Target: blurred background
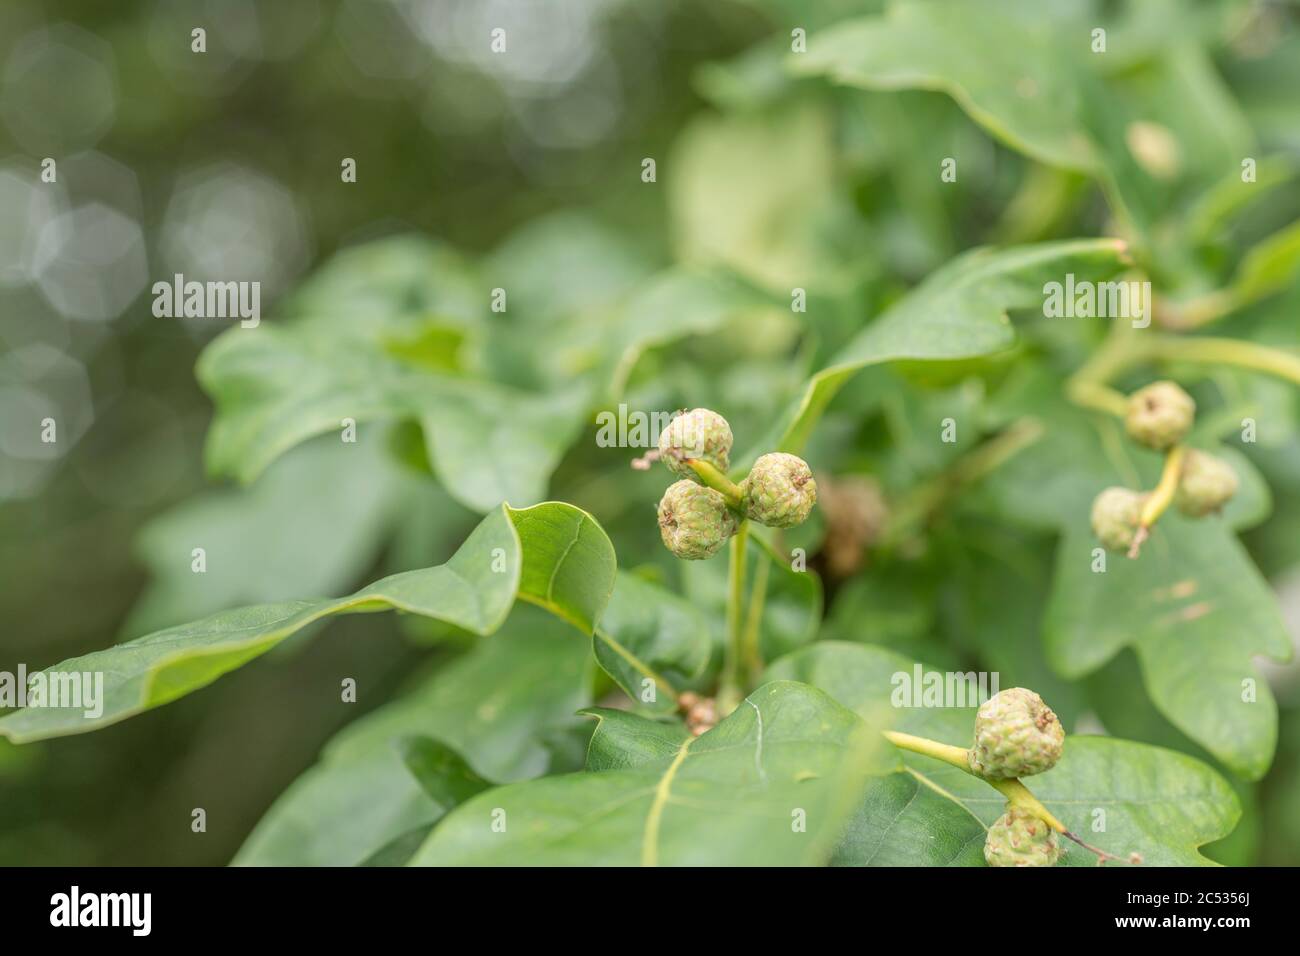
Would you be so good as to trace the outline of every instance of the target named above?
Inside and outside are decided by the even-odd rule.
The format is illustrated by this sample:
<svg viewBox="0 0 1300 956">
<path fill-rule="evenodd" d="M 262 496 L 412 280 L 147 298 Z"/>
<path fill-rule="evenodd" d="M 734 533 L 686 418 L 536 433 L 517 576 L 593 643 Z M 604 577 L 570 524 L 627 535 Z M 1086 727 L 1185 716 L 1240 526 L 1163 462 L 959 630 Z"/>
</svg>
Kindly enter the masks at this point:
<svg viewBox="0 0 1300 956">
<path fill-rule="evenodd" d="M 195 382 L 194 360 L 225 323 L 153 318 L 150 285 L 169 277 L 260 279 L 264 313 L 312 268 L 343 246 L 407 232 L 431 233 L 472 254 L 489 250 L 517 226 L 556 208 L 586 206 L 645 245 L 644 269 L 667 255 L 662 197 L 639 187 L 640 159 L 665 153 L 683 118 L 700 105 L 688 82 L 696 64 L 736 52 L 769 28 L 753 9 L 575 0 L 566 3 L 368 0 L 169 0 L 113 3 L 15 0 L 0 8 L 0 668 L 38 667 L 236 602 L 302 595 L 299 554 L 270 554 L 249 576 L 198 606 L 183 595 L 147 594 L 148 568 L 134 545 L 151 520 L 206 488 L 201 450 L 212 407 Z M 19 750 L 0 741 L 0 863 L 226 863 L 270 801 L 313 759 L 321 743 L 356 712 L 317 692 L 345 660 L 363 689 L 359 706 L 376 705 L 417 658 L 387 618 L 333 624 L 289 672 L 243 671 L 198 697 L 97 735 Z M 321 489 L 320 514 L 340 500 L 359 510 L 356 529 L 328 539 L 305 594 L 326 582 L 339 591 L 375 577 L 386 542 L 385 520 L 361 501 Z M 428 561 L 452 548 L 477 519 L 438 496 L 449 527 L 422 544 Z M 483 39 L 497 25 L 537 41 L 498 70 Z M 257 546 L 247 535 L 260 520 L 215 512 L 234 549 Z M 281 481 L 316 487 L 339 481 L 305 462 Z M 198 792 L 212 822 L 204 840 L 188 830 Z M 44 445 L 30 426 L 49 415 L 58 421 L 58 443 Z M 141 600 L 173 605 L 133 625 L 130 610 Z M 207 54 L 191 53 L 191 29 L 206 28 Z M 41 182 L 41 159 L 56 158 L 57 183 Z M 340 181 L 344 156 L 357 160 L 357 183 Z M 290 523 L 303 533 L 319 524 L 303 514 Z M 219 591 L 222 572 L 216 559 L 207 584 Z"/>
<path fill-rule="evenodd" d="M 406 235 L 434 236 L 535 310 L 521 353 L 546 340 L 580 348 L 601 307 L 676 260 L 722 262 L 749 284 L 787 290 L 795 276 L 826 304 L 810 339 L 785 308 L 752 309 L 745 344 L 718 361 L 718 333 L 647 353 L 627 387 L 633 408 L 725 407 L 736 431 L 754 435 L 860 321 L 958 251 L 981 243 L 1104 234 L 1110 222 L 1103 199 L 1075 175 L 1051 180 L 1052 204 L 1028 207 L 1016 197 L 1045 195 L 1041 169 L 993 142 L 942 95 L 804 92 L 781 78 L 771 51 L 788 45 L 789 31 L 880 9 L 872 1 L 637 3 L 620 0 L 118 0 L 8 0 L 0 5 L 0 669 L 35 668 L 237 604 L 345 591 L 387 572 L 442 560 L 478 520 L 418 465 L 420 436 L 398 424 L 387 436 L 383 460 L 344 460 L 318 439 L 288 453 L 247 489 L 204 475 L 203 446 L 213 407 L 193 374 L 198 353 L 228 323 L 152 316 L 150 285 L 171 277 L 260 280 L 263 315 L 293 309 L 291 293 L 340 250 L 385 240 L 400 273 Z M 0 864 L 225 864 L 266 809 L 342 725 L 382 702 L 451 647 L 385 614 L 343 618 L 271 656 L 182 701 L 97 733 L 19 749 L 0 741 Z M 1300 33 L 1289 3 L 1189 4 L 1187 19 L 1269 155 L 1300 156 Z M 881 475 L 884 493 L 938 467 L 925 450 L 885 457 L 932 408 L 924 394 L 891 398 L 892 377 L 849 390 L 817 438 L 843 472 Z M 1283 708 L 1280 753 L 1270 777 L 1241 789 L 1252 821 L 1221 854 L 1228 863 L 1300 861 L 1300 698 L 1292 669 L 1275 675 Z M 593 510 L 614 538 L 622 564 L 661 561 L 656 538 L 642 526 L 659 484 L 610 463 L 584 438 L 562 458 L 550 493 Z M 1293 430 L 1256 461 L 1274 485 L 1275 516 L 1246 540 L 1300 632 L 1300 467 Z M 893 608 L 888 627 L 935 650 L 926 660 L 969 660 L 942 601 L 925 592 L 939 609 Z M 1228 244 L 1203 256 L 1203 273 L 1225 273 L 1242 247 L 1300 214 L 1294 187 L 1239 220 Z M 567 375 L 563 353 L 550 365 L 518 361 L 504 377 L 541 390 Z M 930 155 L 961 155 L 962 176 L 980 187 L 937 195 Z M 208 531 L 209 574 L 195 584 L 187 545 L 198 526 Z M 355 675 L 362 692 L 356 709 L 338 706 L 337 674 Z M 1042 4 L 1043 9 L 1111 15 L 1118 4 Z M 1300 417 L 1293 390 L 1266 394 L 1283 416 Z M 517 47 L 495 58 L 485 39 L 499 25 Z M 58 442 L 43 444 L 32 422 L 56 418 Z M 1269 307 L 1294 325 L 1296 290 Z M 945 407 L 977 398 L 943 382 Z M 672 185 L 642 183 L 645 156 Z M 208 833 L 190 832 L 193 807 L 207 809 Z M 190 52 L 193 28 L 206 29 L 206 53 Z M 342 158 L 356 159 L 356 183 L 341 182 Z M 44 158 L 56 159 L 56 181 L 41 181 Z M 854 600 L 889 602 L 889 585 Z M 827 571 L 832 613 L 839 570 Z"/>
</svg>

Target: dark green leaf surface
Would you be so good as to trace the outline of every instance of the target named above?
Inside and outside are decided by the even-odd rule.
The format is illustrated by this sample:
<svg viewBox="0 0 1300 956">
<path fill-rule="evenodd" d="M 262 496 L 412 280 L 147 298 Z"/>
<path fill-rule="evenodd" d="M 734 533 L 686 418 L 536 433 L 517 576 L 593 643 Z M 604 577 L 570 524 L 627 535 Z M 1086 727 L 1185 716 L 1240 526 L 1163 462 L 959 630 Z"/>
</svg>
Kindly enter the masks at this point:
<svg viewBox="0 0 1300 956">
<path fill-rule="evenodd" d="M 604 708 L 588 708 L 580 713 L 598 720 L 589 744 L 586 765 L 587 771 L 617 770 L 670 761 L 691 736 L 681 723 L 674 721 L 653 721 L 627 711 Z"/>
<path fill-rule="evenodd" d="M 1109 738 L 1068 736 L 1062 760 L 1052 770 L 1025 780 L 1036 796 L 1075 833 L 1118 856 L 1138 851 L 1150 865 L 1202 865 L 1208 862 L 1196 848 L 1230 833 L 1241 812 L 1233 790 L 1207 765 L 1174 751 Z M 936 863 L 979 865 L 982 861 L 983 830 L 1003 812 L 1005 799 L 984 782 L 950 765 L 908 753 L 904 770 L 872 785 L 836 851 L 835 862 L 846 865 L 931 865 Z M 900 675 L 912 675 L 914 662 L 890 652 L 862 645 L 821 642 L 775 663 L 768 671 L 773 680 L 801 680 L 821 688 L 858 713 L 878 714 L 888 706 Z M 973 710 L 968 707 L 939 708 L 902 706 L 894 709 L 896 729 L 959 746 L 968 746 L 973 730 Z M 1095 856 L 1069 843 L 1066 864 L 1093 865 Z M 935 795 L 961 809 L 939 808 Z"/>
<path fill-rule="evenodd" d="M 857 718 L 816 689 L 780 681 L 762 687 L 713 730 L 675 746 L 651 721 L 631 716 L 616 719 L 600 713 L 602 732 L 629 741 L 621 758 L 610 757 L 604 745 L 596 745 L 595 771 L 547 778 L 490 790 L 456 809 L 437 826 L 412 863 L 419 865 L 792 865 L 824 862 L 860 792 L 866 771 L 879 766 L 880 740 Z M 629 729 L 630 720 L 650 725 L 640 732 Z M 806 818 L 806 832 L 795 824 Z"/>
<path fill-rule="evenodd" d="M 1270 493 L 1258 470 L 1236 449 L 1210 443 L 1207 448 L 1230 462 L 1241 480 L 1239 492 L 1220 515 L 1192 522 L 1171 509 L 1162 517 L 1137 561 L 1115 553 L 1107 554 L 1104 574 L 1092 571 L 1098 544 L 1088 523 L 1092 500 L 1100 490 L 1113 484 L 1152 489 L 1159 477 L 1161 456 L 1137 448 L 1124 438 L 1121 424 L 1045 405 L 1052 410 L 1052 425 L 1040 440 L 995 471 L 978 489 L 973 504 L 992 509 L 1001 520 L 1062 533 L 1043 633 L 1049 662 L 1065 679 L 1076 680 L 1101 666 L 1123 647 L 1132 647 L 1140 658 L 1145 684 L 1153 702 L 1172 723 L 1232 769 L 1254 779 L 1268 768 L 1276 737 L 1276 707 L 1250 660 L 1260 654 L 1286 659 L 1289 646 L 1275 598 L 1233 532 L 1264 520 L 1271 507 Z M 1243 681 L 1254 681 L 1257 701 L 1242 702 Z"/>
<path fill-rule="evenodd" d="M 665 680 L 679 691 L 700 675 L 708 663 L 712 647 L 710 633 L 711 619 L 688 601 L 661 587 L 626 572 L 620 572 L 611 598 L 593 638 L 593 651 L 599 664 L 633 700 L 658 713 L 670 713 L 676 710 L 676 702 L 666 687 L 659 686 L 659 679 Z M 653 700 L 647 698 L 653 689 Z"/>
<path fill-rule="evenodd" d="M 281 454 L 311 436 L 340 429 L 344 418 L 364 422 L 414 419 L 424 426 L 433 469 L 455 499 L 482 513 L 504 500 L 528 505 L 544 497 L 549 475 L 566 447 L 577 436 L 589 398 L 582 387 L 539 395 L 484 380 L 442 374 L 400 359 L 377 343 L 330 335 L 308 328 L 264 326 L 232 329 L 209 345 L 200 362 L 197 375 L 218 408 L 206 445 L 209 468 L 215 474 L 251 481 Z"/>
<path fill-rule="evenodd" d="M 276 461 L 260 479 L 247 488 L 221 488 L 190 499 L 153 518 L 137 538 L 135 552 L 151 571 L 151 583 L 137 602 L 123 631 L 126 637 L 137 636 L 236 605 L 280 600 L 302 594 L 335 593 L 355 583 L 360 575 L 373 566 L 383 542 L 394 529 L 397 509 L 417 489 L 388 454 L 383 436 L 366 434 L 357 444 L 345 444 L 336 437 L 308 442 Z M 192 548 L 204 548 L 207 571 L 198 575 L 191 570 Z M 329 481 L 315 480 L 328 473 Z"/>
<path fill-rule="evenodd" d="M 1120 270 L 1125 248 L 1120 240 L 1098 239 L 1065 241 L 997 250 L 979 249 L 964 254 L 933 274 L 857 335 L 828 366 L 810 378 L 801 398 L 788 409 L 764 441 L 736 462 L 738 468 L 771 448 L 798 453 L 835 395 L 852 376 L 867 366 L 899 360 L 948 361 L 982 356 L 1009 348 L 1017 338 L 1007 313 L 1012 309 L 1042 308 L 1044 284 L 1073 271 L 1078 279 L 1101 280 Z"/>
<path fill-rule="evenodd" d="M 1229 528 L 1216 518 L 1193 521 L 1169 512 L 1160 521 L 1137 561 L 1109 554 L 1105 573 L 1092 571 L 1095 542 L 1084 515 L 1067 525 L 1058 553 L 1052 600 L 1044 626 L 1049 657 L 1061 674 L 1075 680 L 1102 665 L 1123 647 L 1132 647 L 1138 655 L 1147 689 L 1155 705 L 1173 724 L 1238 773 L 1255 780 L 1268 769 L 1276 742 L 1277 705 L 1251 658 L 1260 655 L 1289 660 L 1290 643 L 1273 594 Z"/>
<path fill-rule="evenodd" d="M 893 3 L 885 16 L 843 21 L 811 37 L 807 53 L 788 57 L 789 68 L 801 74 L 827 75 L 841 83 L 879 90 L 929 89 L 949 93 L 978 123 L 1013 147 L 1051 165 L 1088 172 L 1098 169 L 1098 150 L 1082 118 L 1085 108 L 1072 58 L 1062 59 L 1058 24 L 1027 19 L 1015 20 L 984 3 L 932 3 Z"/>
<path fill-rule="evenodd" d="M 469 652 L 427 678 L 406 694 L 346 728 L 327 744 L 319 762 L 296 780 L 263 817 L 234 860 L 237 865 L 353 865 L 366 861 L 386 845 L 419 827 L 419 840 L 381 861 L 398 865 L 410 858 L 432 824 L 475 788 L 479 779 L 514 782 L 547 772 L 552 759 L 543 739 L 550 730 L 571 720 L 573 712 L 587 702 L 588 650 L 567 625 L 533 607 L 518 606 L 502 630 L 477 643 Z M 444 760 L 431 778 L 426 752 L 409 750 L 411 740 L 431 741 L 464 762 Z"/>
<path fill-rule="evenodd" d="M 334 614 L 394 609 L 437 619 L 480 635 L 499 629 L 517 596 L 544 607 L 588 634 L 592 631 L 613 587 L 616 560 L 609 539 L 589 515 L 569 504 L 550 503 L 516 511 L 504 506 L 486 517 L 446 565 L 393 575 L 343 598 L 261 605 L 219 613 L 201 621 L 164 630 L 121 645 L 58 664 L 44 673 L 88 672 L 105 674 L 102 714 L 88 718 L 84 708 L 31 707 L 0 717 L 0 732 L 16 743 L 94 730 L 161 705 L 200 688 L 263 653 L 305 626 Z"/>
<path fill-rule="evenodd" d="M 1089 514 L 1094 497 L 1110 484 L 1152 489 L 1159 479 L 1162 457 L 1136 445 L 1125 437 L 1122 421 L 1081 411 L 1065 402 L 1059 391 L 1059 383 L 1038 375 L 1013 397 L 1005 398 L 1003 408 L 1019 415 L 1035 415 L 1048 424 L 1039 438 L 1002 464 L 963 497 L 963 504 L 995 517 L 999 521 L 1043 531 L 1057 531 L 1079 514 Z M 1223 511 L 1223 520 L 1236 531 L 1252 526 L 1265 519 L 1273 506 L 1268 486 L 1253 463 L 1235 447 L 1218 443 L 1217 436 L 1198 429 L 1189 442 L 1230 462 L 1240 480 L 1240 489 Z M 1060 465 L 1065 459 L 1071 463 L 1067 469 Z"/>
<path fill-rule="evenodd" d="M 444 807 L 454 806 L 490 787 L 491 783 L 476 773 L 464 758 L 452 748 L 441 742 L 428 737 L 412 736 L 398 741 L 398 750 L 407 769 L 432 800 Z"/>
<path fill-rule="evenodd" d="M 975 122 L 1000 141 L 1034 159 L 1064 169 L 1088 173 L 1100 181 L 1118 212 L 1142 229 L 1168 206 L 1169 182 L 1193 178 L 1212 182 L 1239 159 L 1251 141 L 1251 131 L 1208 57 L 1193 45 L 1177 42 L 1177 31 L 1151 31 L 1149 21 L 1129 30 L 1105 17 L 1115 52 L 1099 55 L 1090 51 L 1091 33 L 1099 19 L 1022 6 L 1017 11 L 987 0 L 934 0 L 890 5 L 885 16 L 846 21 L 812 36 L 807 54 L 788 56 L 787 65 L 799 75 L 822 75 L 846 85 L 874 91 L 931 90 L 949 94 Z M 1142 69 L 1117 77 L 1114 63 L 1142 61 Z M 1183 10 L 1168 9 L 1167 20 L 1183 21 Z M 1155 143 L 1145 151 L 1139 143 L 1144 138 Z"/>
</svg>

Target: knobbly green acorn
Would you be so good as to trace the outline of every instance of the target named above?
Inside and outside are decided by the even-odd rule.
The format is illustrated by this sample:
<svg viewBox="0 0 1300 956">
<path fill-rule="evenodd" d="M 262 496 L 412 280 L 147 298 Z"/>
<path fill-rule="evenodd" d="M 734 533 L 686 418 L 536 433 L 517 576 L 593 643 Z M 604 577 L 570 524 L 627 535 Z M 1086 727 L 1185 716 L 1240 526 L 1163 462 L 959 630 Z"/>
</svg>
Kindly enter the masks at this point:
<svg viewBox="0 0 1300 956">
<path fill-rule="evenodd" d="M 733 442 L 733 434 L 726 419 L 709 409 L 697 408 L 673 418 L 660 434 L 658 446 L 661 459 L 673 474 L 699 483 L 699 479 L 685 459 L 699 459 L 707 462 L 723 474 L 729 469 L 729 457 Z"/>
<path fill-rule="evenodd" d="M 1191 396 L 1175 383 L 1168 381 L 1159 381 L 1139 389 L 1130 396 L 1125 421 L 1127 433 L 1136 441 L 1157 451 L 1165 451 L 1182 441 L 1190 430 L 1195 417 L 1196 404 Z"/>
<path fill-rule="evenodd" d="M 1009 779 L 1041 773 L 1053 767 L 1061 756 L 1065 732 L 1056 715 L 1035 692 L 1024 688 L 1011 688 L 995 695 L 978 708 L 975 724 L 974 742 L 968 753 L 968 763 L 972 770 L 985 777 L 995 779 Z"/>
<path fill-rule="evenodd" d="M 1110 487 L 1101 492 L 1094 500 L 1091 513 L 1091 523 L 1093 531 L 1104 547 L 1110 550 L 1124 551 L 1130 548 L 1138 529 L 1143 505 L 1148 495 L 1121 487 Z"/>
<path fill-rule="evenodd" d="M 1024 866 L 1052 866 L 1059 860 L 1064 851 L 1058 844 L 1055 831 L 1045 822 L 1032 813 L 1019 807 L 1007 804 L 1006 812 L 988 829 L 984 850 L 985 860 L 992 867 Z"/>
<path fill-rule="evenodd" d="M 658 506 L 658 521 L 663 542 L 676 557 L 691 560 L 705 559 L 716 553 L 737 530 L 737 519 L 720 493 L 689 480 L 682 479 L 667 488 Z"/>
<path fill-rule="evenodd" d="M 1175 501 L 1181 512 L 1192 517 L 1201 517 L 1219 511 L 1235 494 L 1239 485 L 1238 477 L 1232 467 L 1222 459 L 1199 450 L 1189 449 L 1185 457 L 1176 492 Z"/>
<path fill-rule="evenodd" d="M 747 517 L 768 527 L 787 528 L 797 526 L 806 520 L 817 498 L 816 482 L 807 463 L 797 456 L 780 452 L 766 454 L 758 458 L 748 475 L 741 484 L 743 509 Z"/>
</svg>

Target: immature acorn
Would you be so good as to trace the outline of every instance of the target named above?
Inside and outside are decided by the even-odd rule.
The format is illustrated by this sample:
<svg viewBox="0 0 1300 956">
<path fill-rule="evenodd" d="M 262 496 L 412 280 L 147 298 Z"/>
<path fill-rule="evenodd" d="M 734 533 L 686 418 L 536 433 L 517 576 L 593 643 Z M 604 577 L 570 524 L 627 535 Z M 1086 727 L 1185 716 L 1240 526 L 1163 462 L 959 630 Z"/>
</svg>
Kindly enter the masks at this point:
<svg viewBox="0 0 1300 956">
<path fill-rule="evenodd" d="M 1148 495 L 1121 487 L 1110 487 L 1101 492 L 1094 500 L 1091 513 L 1091 525 L 1095 535 L 1108 550 L 1127 551 L 1132 544 L 1140 522 L 1141 510 Z"/>
<path fill-rule="evenodd" d="M 1233 468 L 1222 459 L 1199 450 L 1189 449 L 1186 454 L 1175 497 L 1176 503 L 1181 512 L 1192 517 L 1201 517 L 1219 511 L 1235 494 L 1239 486 L 1238 478 Z"/>
<path fill-rule="evenodd" d="M 737 530 L 737 518 L 727 505 L 723 496 L 714 490 L 684 479 L 674 483 L 666 490 L 658 506 L 658 521 L 663 542 L 676 557 L 691 560 L 705 559 L 716 553 Z"/>
<path fill-rule="evenodd" d="M 1024 688 L 1011 688 L 995 695 L 978 708 L 975 724 L 974 742 L 968 753 L 968 763 L 973 771 L 988 778 L 1007 779 L 1037 774 L 1050 769 L 1060 759 L 1064 738 L 1064 730 L 1056 715 L 1035 692 Z"/>
<path fill-rule="evenodd" d="M 1196 404 L 1191 396 L 1175 383 L 1168 381 L 1159 381 L 1139 389 L 1130 396 L 1125 421 L 1127 433 L 1136 441 L 1157 451 L 1165 451 L 1182 441 L 1190 430 L 1195 417 Z"/>
<path fill-rule="evenodd" d="M 1059 860 L 1064 851 L 1058 844 L 1055 832 L 1042 820 L 1032 813 L 1022 808 L 1007 804 L 1006 812 L 988 829 L 984 850 L 985 861 L 992 867 L 1029 866 L 1052 866 Z"/>
<path fill-rule="evenodd" d="M 810 468 L 804 460 L 794 455 L 776 452 L 763 455 L 757 459 L 748 475 L 741 484 L 743 509 L 747 517 L 768 527 L 787 528 L 797 526 L 806 520 L 817 498 L 817 487 Z"/>
<path fill-rule="evenodd" d="M 726 419 L 709 409 L 695 408 L 672 419 L 660 434 L 658 445 L 661 459 L 673 474 L 697 482 L 701 482 L 692 468 L 686 463 L 685 459 L 699 459 L 707 462 L 724 474 L 729 469 L 729 457 L 733 442 L 733 434 Z"/>
</svg>

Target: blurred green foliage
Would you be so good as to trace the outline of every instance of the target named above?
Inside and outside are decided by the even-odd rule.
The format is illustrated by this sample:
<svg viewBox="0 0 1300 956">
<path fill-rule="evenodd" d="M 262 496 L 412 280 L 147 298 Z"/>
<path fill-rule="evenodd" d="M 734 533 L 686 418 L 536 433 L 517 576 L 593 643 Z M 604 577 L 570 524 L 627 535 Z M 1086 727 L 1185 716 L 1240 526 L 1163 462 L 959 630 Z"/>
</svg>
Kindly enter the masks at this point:
<svg viewBox="0 0 1300 956">
<path fill-rule="evenodd" d="M 706 406 L 726 413 L 743 452 L 799 447 L 820 476 L 871 478 L 891 515 L 924 504 L 903 537 L 871 541 L 860 569 L 829 565 L 825 522 L 802 530 L 817 578 L 772 570 L 764 649 L 773 658 L 819 638 L 878 645 L 936 666 L 1000 671 L 1003 685 L 1037 687 L 1072 730 L 1097 730 L 1186 752 L 1215 765 L 1244 802 L 1243 823 L 1208 854 L 1228 864 L 1300 861 L 1300 685 L 1294 667 L 1269 666 L 1257 712 L 1214 705 L 1260 654 L 1283 657 L 1300 617 L 1300 404 L 1294 384 L 1210 362 L 1136 363 L 1115 384 L 1136 387 L 1160 371 L 1186 384 L 1200 407 L 1198 443 L 1226 449 L 1245 484 L 1223 523 L 1163 522 L 1169 540 L 1143 554 L 1142 581 L 1091 575 L 1061 557 L 1087 550 L 1087 503 L 1106 483 L 1158 475 L 1156 456 L 1123 448 L 1116 426 L 1068 403 L 1060 384 L 1103 343 L 1107 322 L 1043 318 L 1039 288 L 1067 262 L 1103 277 L 1117 269 L 1116 244 L 1040 245 L 1080 237 L 1120 237 L 1128 263 L 1151 277 L 1166 319 L 1211 315 L 1214 335 L 1295 348 L 1300 229 L 1300 10 L 1260 0 L 1092 2 L 579 3 L 549 24 L 502 4 L 517 61 L 476 54 L 487 33 L 472 3 L 332 2 L 272 5 L 12 3 L 0 9 L 0 61 L 14 67 L 50 24 L 71 23 L 104 45 L 114 78 L 112 123 L 94 141 L 33 119 L 41 104 L 5 94 L 0 159 L 31 165 L 60 150 L 91 149 L 126 166 L 137 184 L 152 277 L 166 276 L 186 242 L 189 188 L 224 163 L 269 179 L 297 225 L 271 234 L 264 266 L 277 298 L 256 335 L 152 318 L 145 294 L 109 323 L 75 321 L 22 284 L 0 285 L 0 347 L 56 346 L 86 370 L 94 424 L 31 494 L 0 502 L 2 666 L 48 664 L 236 605 L 345 593 L 384 574 L 443 562 L 491 507 L 557 498 L 590 511 L 611 536 L 631 594 L 644 581 L 682 592 L 719 637 L 724 593 L 722 561 L 681 567 L 659 545 L 652 515 L 663 477 L 629 469 L 635 451 L 596 444 L 596 411 Z M 408 723 L 458 745 L 474 770 L 497 782 L 581 767 L 585 733 L 569 715 L 612 689 L 579 655 L 503 654 L 490 642 L 563 641 L 528 608 L 482 647 L 447 625 L 380 614 L 339 619 L 300 652 L 297 638 L 207 690 L 106 731 L 18 748 L 0 743 L 0 863 L 219 863 L 240 861 L 362 862 L 381 850 L 401 860 L 405 828 L 428 825 L 446 805 L 417 788 L 393 754 L 364 748 Z M 1236 625 L 1177 626 L 1143 607 L 1141 595 L 1172 586 L 1196 566 Z M 300 814 L 353 820 L 356 773 L 391 782 L 392 819 L 361 819 L 334 844 L 294 830 Z M 713 671 L 676 643 L 670 622 L 640 620 L 616 599 L 611 615 L 702 688 Z M 989 472 L 953 481 L 963 462 L 1029 417 L 1048 425 Z M 496 676 L 513 688 L 527 728 L 459 715 Z M 190 24 L 207 18 L 210 53 L 188 54 Z M 345 415 L 358 418 L 361 442 L 342 447 L 332 435 Z M 339 705 L 339 676 L 357 679 L 359 704 Z M 188 571 L 197 537 L 209 552 L 205 576 Z M 947 417 L 962 423 L 955 446 L 936 440 Z M 1238 441 L 1242 417 L 1258 421 L 1258 443 Z M 340 182 L 340 157 L 357 159 L 357 183 Z M 189 830 L 195 806 L 207 809 L 208 833 Z M 791 30 L 807 31 L 807 53 L 791 53 Z M 790 310 L 792 288 L 805 290 L 807 312 Z M 642 158 L 656 159 L 656 182 L 642 182 Z M 957 158 L 956 182 L 939 179 L 947 157 Z M 494 288 L 508 292 L 506 312 L 491 311 Z M 246 836 L 295 779 L 252 842 Z"/>
</svg>

